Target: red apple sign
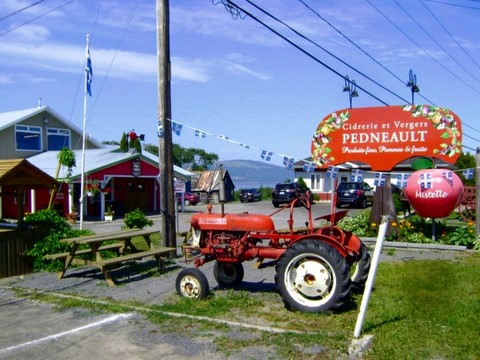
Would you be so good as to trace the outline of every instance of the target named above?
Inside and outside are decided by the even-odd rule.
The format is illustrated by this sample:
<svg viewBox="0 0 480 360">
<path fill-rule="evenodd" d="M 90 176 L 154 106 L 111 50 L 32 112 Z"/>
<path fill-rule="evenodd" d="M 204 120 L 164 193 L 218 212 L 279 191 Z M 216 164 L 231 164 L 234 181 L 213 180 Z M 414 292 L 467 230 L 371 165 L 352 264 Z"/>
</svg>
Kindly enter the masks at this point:
<svg viewBox="0 0 480 360">
<path fill-rule="evenodd" d="M 410 176 L 407 182 L 405 193 L 409 201 L 415 210 L 421 217 L 428 218 L 443 218 L 449 216 L 458 205 L 461 199 L 463 192 L 463 185 L 459 177 L 452 171 L 441 169 L 427 169 L 414 172 Z"/>
</svg>

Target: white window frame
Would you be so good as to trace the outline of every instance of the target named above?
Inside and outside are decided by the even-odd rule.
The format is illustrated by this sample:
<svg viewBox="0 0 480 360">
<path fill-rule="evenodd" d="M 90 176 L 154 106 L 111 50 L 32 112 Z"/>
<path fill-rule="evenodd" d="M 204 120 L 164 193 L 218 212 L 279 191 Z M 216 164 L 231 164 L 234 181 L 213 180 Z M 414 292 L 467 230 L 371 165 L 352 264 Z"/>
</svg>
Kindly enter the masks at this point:
<svg viewBox="0 0 480 360">
<path fill-rule="evenodd" d="M 69 149 L 71 148 L 71 133 L 70 129 L 54 128 L 47 128 L 46 132 L 47 136 L 47 150 L 62 150 L 60 149 L 50 149 L 49 146 L 49 137 L 52 136 L 63 136 L 68 137 L 67 145 L 63 146 Z"/>
<path fill-rule="evenodd" d="M 40 126 L 22 125 L 15 125 L 15 150 L 18 151 L 42 151 L 43 147 L 42 132 L 42 127 Z M 33 149 L 27 149 L 19 148 L 17 138 L 17 134 L 19 133 L 30 134 L 34 135 L 32 134 L 38 135 L 39 139 L 39 148 Z"/>
</svg>

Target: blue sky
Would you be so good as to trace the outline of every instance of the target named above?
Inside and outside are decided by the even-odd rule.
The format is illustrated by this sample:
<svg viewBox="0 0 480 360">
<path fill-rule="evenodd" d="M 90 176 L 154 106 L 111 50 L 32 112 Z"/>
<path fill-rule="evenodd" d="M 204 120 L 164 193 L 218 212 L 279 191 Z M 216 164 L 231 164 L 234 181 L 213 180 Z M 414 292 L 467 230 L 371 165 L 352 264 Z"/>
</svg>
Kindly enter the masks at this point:
<svg viewBox="0 0 480 360">
<path fill-rule="evenodd" d="M 415 95 L 415 103 L 430 103 L 452 109 L 463 121 L 465 151 L 470 152 L 480 146 L 480 2 L 464 0 L 425 1 L 415 0 L 357 0 L 349 1 L 277 0 L 251 1 L 304 35 L 300 37 L 284 26 L 273 20 L 244 0 L 233 1 L 277 31 L 315 58 L 308 56 L 248 16 L 235 20 L 218 0 L 170 0 L 170 30 L 172 73 L 172 119 L 185 125 L 180 136 L 173 135 L 173 141 L 185 147 L 198 147 L 218 154 L 221 160 L 244 159 L 260 160 L 261 150 L 273 152 L 271 164 L 282 164 L 282 154 L 299 160 L 310 156 L 311 137 L 318 123 L 330 113 L 349 106 L 348 93 L 342 92 L 345 74 L 357 82 L 359 97 L 353 99 L 353 107 L 362 107 L 404 104 L 411 101 L 411 91 L 406 85 L 410 69 L 416 75 L 420 93 Z M 87 132 L 99 140 L 119 140 L 122 134 L 132 129 L 146 136 L 145 143 L 157 144 L 157 78 L 155 1 L 45 0 L 23 11 L 19 10 L 38 1 L 1 0 L 0 5 L 0 113 L 36 107 L 39 99 L 79 127 L 83 120 L 83 84 L 86 34 L 90 34 L 90 49 L 94 75 L 92 86 L 93 96 L 87 99 Z M 205 138 L 195 137 L 193 128 L 209 133 Z M 233 142 L 225 141 L 217 136 L 228 136 Z M 249 144 L 249 150 L 237 144 Z M 368 95 L 363 89 L 382 101 Z M 367 79 L 365 75 L 383 87 Z"/>
</svg>

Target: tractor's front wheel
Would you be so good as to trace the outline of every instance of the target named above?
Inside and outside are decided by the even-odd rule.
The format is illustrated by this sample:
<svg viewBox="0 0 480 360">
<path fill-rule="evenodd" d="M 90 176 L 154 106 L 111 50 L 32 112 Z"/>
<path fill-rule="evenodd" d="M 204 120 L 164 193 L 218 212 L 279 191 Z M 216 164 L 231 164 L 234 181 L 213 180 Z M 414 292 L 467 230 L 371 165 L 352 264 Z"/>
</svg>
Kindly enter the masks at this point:
<svg viewBox="0 0 480 360">
<path fill-rule="evenodd" d="M 214 278 L 218 283 L 220 287 L 228 288 L 237 286 L 243 281 L 244 273 L 244 269 L 242 263 L 238 262 L 220 262 L 216 261 L 214 268 Z"/>
<path fill-rule="evenodd" d="M 325 312 L 336 309 L 343 305 L 349 295 L 350 287 L 350 274 L 348 265 L 346 261 L 335 248 L 319 240 L 302 240 L 289 247 L 277 262 L 275 280 L 279 292 L 287 309 L 294 311 L 309 312 Z"/>
<path fill-rule="evenodd" d="M 208 293 L 209 287 L 208 281 L 205 275 L 199 270 L 195 268 L 186 268 L 179 273 L 176 279 L 176 289 L 178 294 L 182 297 L 202 299 L 206 298 Z"/>
</svg>

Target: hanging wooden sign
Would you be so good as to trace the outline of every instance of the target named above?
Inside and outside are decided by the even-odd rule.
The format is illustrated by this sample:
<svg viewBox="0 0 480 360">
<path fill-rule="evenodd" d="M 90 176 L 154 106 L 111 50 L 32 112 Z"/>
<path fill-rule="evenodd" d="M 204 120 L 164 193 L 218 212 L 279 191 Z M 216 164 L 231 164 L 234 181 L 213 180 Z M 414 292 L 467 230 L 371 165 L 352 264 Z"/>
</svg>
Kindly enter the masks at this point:
<svg viewBox="0 0 480 360">
<path fill-rule="evenodd" d="M 347 109 L 337 111 L 325 117 L 319 124 L 313 136 L 311 147 L 313 159 L 318 166 L 325 167 L 355 161 L 366 163 L 371 166 L 372 170 L 381 171 L 390 171 L 396 164 L 411 157 L 420 156 L 437 158 L 449 163 L 454 163 L 462 151 L 461 143 L 462 137 L 461 122 L 457 115 L 449 109 L 428 105 L 407 105 L 405 106 L 390 106 Z"/>
</svg>

